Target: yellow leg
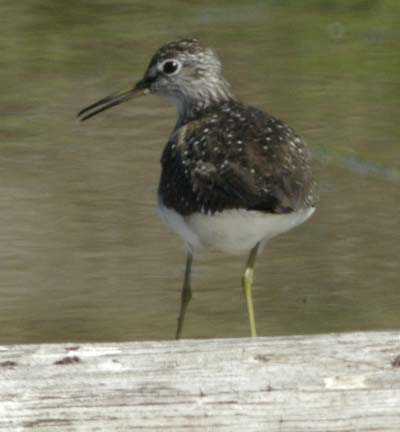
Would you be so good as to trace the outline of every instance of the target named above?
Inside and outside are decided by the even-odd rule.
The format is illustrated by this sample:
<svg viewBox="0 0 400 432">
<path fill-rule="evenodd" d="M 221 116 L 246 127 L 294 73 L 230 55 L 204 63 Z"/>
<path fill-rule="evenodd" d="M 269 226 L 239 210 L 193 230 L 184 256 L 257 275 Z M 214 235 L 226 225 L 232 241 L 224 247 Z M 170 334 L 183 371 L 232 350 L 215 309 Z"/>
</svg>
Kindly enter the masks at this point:
<svg viewBox="0 0 400 432">
<path fill-rule="evenodd" d="M 253 270 L 257 253 L 259 246 L 259 242 L 250 252 L 242 279 L 243 286 L 244 292 L 246 299 L 249 321 L 250 327 L 250 333 L 253 338 L 257 336 L 255 319 L 253 303 L 252 295 L 253 277 Z"/>
<path fill-rule="evenodd" d="M 186 265 L 183 285 L 181 295 L 181 302 L 180 313 L 178 319 L 178 323 L 176 333 L 176 339 L 180 339 L 181 337 L 186 310 L 192 296 L 190 279 L 192 262 L 193 258 L 191 251 L 187 251 L 186 260 Z"/>
</svg>

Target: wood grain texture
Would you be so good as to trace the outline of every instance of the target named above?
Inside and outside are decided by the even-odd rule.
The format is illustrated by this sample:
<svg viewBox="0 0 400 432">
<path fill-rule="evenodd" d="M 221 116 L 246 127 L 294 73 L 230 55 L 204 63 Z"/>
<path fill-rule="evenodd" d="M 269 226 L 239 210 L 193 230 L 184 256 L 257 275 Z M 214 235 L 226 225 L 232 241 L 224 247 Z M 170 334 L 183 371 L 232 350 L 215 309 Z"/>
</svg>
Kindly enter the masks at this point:
<svg viewBox="0 0 400 432">
<path fill-rule="evenodd" d="M 28 345 L 0 346 L 0 431 L 146 431 L 190 431 L 237 432 L 247 431 L 288 432 L 373 432 L 400 432 L 400 332 L 379 332 L 247 339 L 196 340 L 132 343 Z"/>
</svg>

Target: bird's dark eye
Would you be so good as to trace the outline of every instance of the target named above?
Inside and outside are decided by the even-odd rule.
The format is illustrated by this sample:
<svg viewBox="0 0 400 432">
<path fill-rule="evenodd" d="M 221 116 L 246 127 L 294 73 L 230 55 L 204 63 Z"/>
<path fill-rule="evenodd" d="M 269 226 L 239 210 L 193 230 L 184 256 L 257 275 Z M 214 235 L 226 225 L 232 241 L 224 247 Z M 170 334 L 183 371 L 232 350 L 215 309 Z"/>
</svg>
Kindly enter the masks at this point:
<svg viewBox="0 0 400 432">
<path fill-rule="evenodd" d="M 168 61 L 164 63 L 163 68 L 163 72 L 167 74 L 171 74 L 175 73 L 178 69 L 179 65 L 176 61 Z"/>
</svg>

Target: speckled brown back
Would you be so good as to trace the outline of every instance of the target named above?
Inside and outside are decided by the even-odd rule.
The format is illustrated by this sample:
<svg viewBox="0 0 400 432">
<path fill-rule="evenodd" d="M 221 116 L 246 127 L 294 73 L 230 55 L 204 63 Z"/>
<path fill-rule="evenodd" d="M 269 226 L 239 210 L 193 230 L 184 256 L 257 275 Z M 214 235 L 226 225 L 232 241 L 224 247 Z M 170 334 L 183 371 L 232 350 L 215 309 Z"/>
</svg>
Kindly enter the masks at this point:
<svg viewBox="0 0 400 432">
<path fill-rule="evenodd" d="M 159 186 L 159 194 L 164 206 L 171 208 L 184 215 L 189 215 L 195 212 L 213 213 L 228 209 L 238 209 L 257 210 L 270 213 L 288 213 L 300 209 L 315 206 L 318 200 L 315 183 L 309 163 L 309 154 L 300 138 L 283 122 L 261 111 L 235 100 L 231 100 L 211 105 L 196 115 L 174 131 L 163 153 L 162 160 L 162 173 Z"/>
</svg>

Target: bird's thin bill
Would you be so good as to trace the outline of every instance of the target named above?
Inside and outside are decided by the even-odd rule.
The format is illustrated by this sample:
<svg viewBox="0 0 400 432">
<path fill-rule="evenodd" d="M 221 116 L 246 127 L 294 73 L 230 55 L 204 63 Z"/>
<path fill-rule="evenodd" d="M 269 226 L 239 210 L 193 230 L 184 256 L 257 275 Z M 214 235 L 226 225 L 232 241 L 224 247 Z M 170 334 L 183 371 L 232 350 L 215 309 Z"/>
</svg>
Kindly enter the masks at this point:
<svg viewBox="0 0 400 432">
<path fill-rule="evenodd" d="M 103 111 L 120 104 L 130 99 L 138 97 L 149 93 L 148 89 L 138 85 L 123 89 L 112 94 L 86 107 L 79 112 L 77 116 L 81 122 L 88 119 Z"/>
</svg>

